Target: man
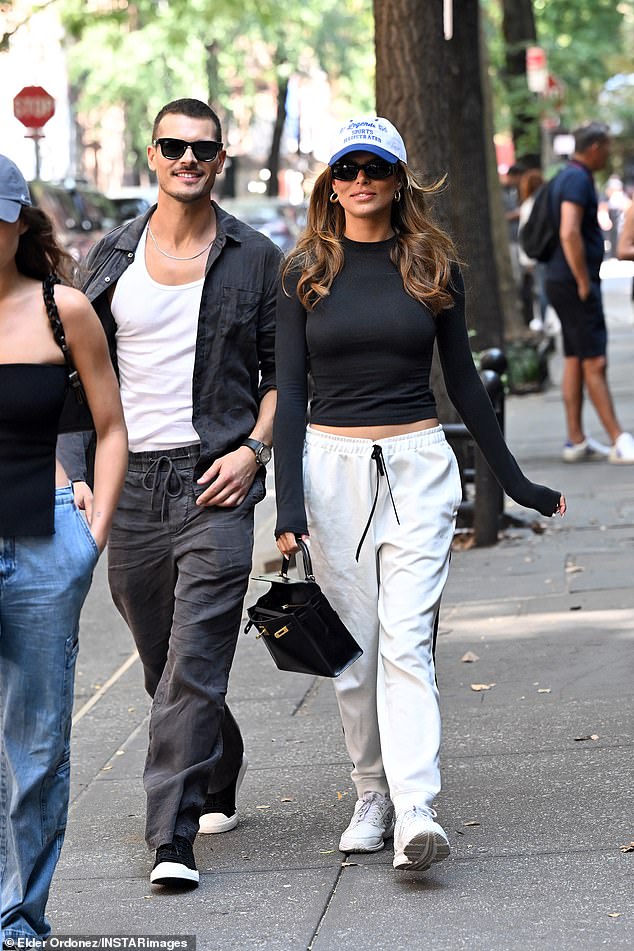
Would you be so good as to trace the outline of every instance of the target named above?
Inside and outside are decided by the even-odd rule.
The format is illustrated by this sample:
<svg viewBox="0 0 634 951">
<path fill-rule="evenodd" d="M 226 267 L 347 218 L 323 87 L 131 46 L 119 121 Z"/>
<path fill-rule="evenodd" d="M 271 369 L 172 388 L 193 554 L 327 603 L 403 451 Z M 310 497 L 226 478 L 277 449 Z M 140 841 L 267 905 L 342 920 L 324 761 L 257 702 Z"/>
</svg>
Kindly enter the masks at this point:
<svg viewBox="0 0 634 951">
<path fill-rule="evenodd" d="M 519 289 L 522 277 L 519 256 L 519 226 L 520 204 L 519 190 L 520 182 L 524 169 L 522 165 L 513 164 L 508 169 L 506 173 L 501 176 L 502 196 L 505 218 L 507 222 L 509 245 L 513 278 Z"/>
<path fill-rule="evenodd" d="M 274 376 L 274 314 L 280 252 L 268 239 L 221 210 L 209 196 L 226 159 L 218 116 L 203 102 L 185 98 L 165 105 L 155 121 L 147 160 L 159 183 L 158 206 L 103 238 L 88 257 L 85 290 L 104 324 L 119 378 L 131 449 L 128 474 L 109 540 L 109 581 L 114 601 L 132 631 L 143 664 L 146 688 L 153 698 L 144 782 L 147 796 L 146 841 L 157 857 L 149 880 L 155 884 L 196 886 L 199 881 L 192 846 L 197 830 L 223 832 L 237 825 L 235 797 L 246 767 L 240 730 L 224 701 L 252 559 L 254 505 L 264 497 L 265 466 L 269 459 L 275 401 Z"/>
<path fill-rule="evenodd" d="M 619 426 L 607 380 L 607 333 L 601 297 L 600 270 L 604 249 L 603 234 L 598 221 L 598 205 L 593 173 L 606 167 L 610 152 L 609 130 L 605 125 L 593 122 L 575 130 L 575 151 L 567 167 L 557 176 L 552 187 L 552 209 L 558 223 L 559 243 L 547 265 L 546 278 L 546 293 L 561 322 L 564 356 L 562 391 L 567 427 L 567 440 L 562 453 L 564 461 L 572 463 L 587 460 L 606 459 L 613 463 L 634 463 L 634 437 Z M 587 393 L 610 439 L 611 447 L 605 446 L 586 436 L 582 421 L 584 388 Z"/>
</svg>

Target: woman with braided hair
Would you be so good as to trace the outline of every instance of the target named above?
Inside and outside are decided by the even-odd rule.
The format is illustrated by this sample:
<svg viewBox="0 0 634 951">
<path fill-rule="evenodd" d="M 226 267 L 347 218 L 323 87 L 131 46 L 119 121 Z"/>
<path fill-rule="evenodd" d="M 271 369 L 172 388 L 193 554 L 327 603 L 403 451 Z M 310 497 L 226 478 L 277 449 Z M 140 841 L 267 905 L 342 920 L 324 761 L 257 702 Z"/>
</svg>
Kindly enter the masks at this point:
<svg viewBox="0 0 634 951">
<path fill-rule="evenodd" d="M 456 460 L 439 424 L 434 397 L 429 385 L 433 346 L 436 340 L 449 395 L 505 491 L 516 501 L 549 516 L 566 512 L 565 498 L 557 491 L 529 482 L 510 453 L 472 359 L 466 329 L 464 286 L 451 239 L 432 223 L 426 206 L 429 189 L 420 185 L 408 167 L 404 141 L 388 119 L 353 119 L 339 131 L 328 166 L 317 180 L 310 200 L 306 231 L 285 265 L 278 297 L 276 357 L 278 394 L 274 433 L 278 547 L 286 557 L 297 550 L 297 537 L 310 536 L 312 562 L 320 585 L 365 653 L 334 681 L 357 797 L 354 814 L 338 845 L 342 852 L 376 852 L 394 832 L 394 868 L 420 871 L 449 856 L 449 843 L 431 805 L 440 788 L 440 717 L 433 648 L 438 609 L 449 566 L 449 556 L 461 486 Z M 305 428 L 309 372 L 312 384 L 309 425 Z"/>
<path fill-rule="evenodd" d="M 71 261 L 55 241 L 50 221 L 43 212 L 32 207 L 27 184 L 15 163 L 0 154 L 0 701 L 2 709 L 0 757 L 0 837 L 1 921 L 4 946 L 36 947 L 51 933 L 45 910 L 50 884 L 63 842 L 69 796 L 71 715 L 79 617 L 97 559 L 104 548 L 127 464 L 127 439 L 116 379 L 101 324 L 84 295 L 69 286 L 55 286 L 58 277 L 67 277 Z M 74 504 L 72 486 L 54 454 L 65 399 L 75 400 L 75 392 L 87 400 L 98 434 L 93 505 L 85 520 Z"/>
</svg>

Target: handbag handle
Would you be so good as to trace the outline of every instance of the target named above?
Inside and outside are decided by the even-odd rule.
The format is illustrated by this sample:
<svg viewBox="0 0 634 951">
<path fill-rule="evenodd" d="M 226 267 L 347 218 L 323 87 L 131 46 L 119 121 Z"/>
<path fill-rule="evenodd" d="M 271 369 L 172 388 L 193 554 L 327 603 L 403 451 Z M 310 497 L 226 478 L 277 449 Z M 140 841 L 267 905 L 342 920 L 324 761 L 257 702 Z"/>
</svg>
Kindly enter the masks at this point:
<svg viewBox="0 0 634 951">
<path fill-rule="evenodd" d="M 301 538 L 297 538 L 296 540 L 302 554 L 305 575 L 305 579 L 309 581 L 315 581 L 310 555 L 308 547 Z M 283 556 L 282 565 L 280 572 L 280 575 L 287 580 L 290 561 L 286 556 Z"/>
</svg>

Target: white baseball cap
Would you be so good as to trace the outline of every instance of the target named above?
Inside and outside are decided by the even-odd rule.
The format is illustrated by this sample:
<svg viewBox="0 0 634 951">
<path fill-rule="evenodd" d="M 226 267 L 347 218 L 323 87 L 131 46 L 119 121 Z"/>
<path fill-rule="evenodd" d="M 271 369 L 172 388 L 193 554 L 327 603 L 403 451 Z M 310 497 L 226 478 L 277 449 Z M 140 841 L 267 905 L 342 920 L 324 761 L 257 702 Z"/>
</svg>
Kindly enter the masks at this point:
<svg viewBox="0 0 634 951">
<path fill-rule="evenodd" d="M 4 155 L 0 155 L 0 220 L 10 223 L 17 221 L 23 206 L 32 205 L 27 184 L 17 165 Z"/>
<path fill-rule="evenodd" d="M 370 117 L 366 118 L 351 119 L 337 131 L 332 147 L 332 155 L 328 164 L 331 166 L 346 154 L 356 151 L 365 151 L 373 153 L 387 161 L 393 163 L 400 161 L 407 165 L 407 154 L 403 140 L 399 132 L 390 121 L 382 117 Z"/>
</svg>

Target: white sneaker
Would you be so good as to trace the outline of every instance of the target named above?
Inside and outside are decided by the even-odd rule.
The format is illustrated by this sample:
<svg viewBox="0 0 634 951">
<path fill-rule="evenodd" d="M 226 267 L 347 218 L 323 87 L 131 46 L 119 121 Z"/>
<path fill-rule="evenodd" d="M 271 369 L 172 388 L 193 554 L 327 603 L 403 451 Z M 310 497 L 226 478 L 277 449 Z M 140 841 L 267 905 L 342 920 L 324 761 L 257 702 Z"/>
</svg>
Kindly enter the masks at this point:
<svg viewBox="0 0 634 951">
<path fill-rule="evenodd" d="M 580 443 L 574 444 L 568 441 L 564 446 L 562 453 L 562 458 L 564 462 L 571 463 L 604 460 L 608 458 L 611 452 L 610 447 L 588 437 Z"/>
<path fill-rule="evenodd" d="M 243 754 L 241 765 L 238 774 L 230 784 L 218 793 L 207 796 L 199 821 L 199 833 L 206 834 L 216 834 L 230 831 L 238 825 L 237 797 L 248 766 L 247 756 Z"/>
<path fill-rule="evenodd" d="M 543 332 L 544 328 L 544 323 L 540 317 L 533 317 L 529 324 L 529 329 L 534 332 Z"/>
<path fill-rule="evenodd" d="M 615 464 L 634 464 L 634 437 L 628 432 L 622 432 L 619 436 L 609 451 L 609 462 Z"/>
<path fill-rule="evenodd" d="M 433 810 L 413 806 L 398 818 L 394 835 L 394 868 L 409 871 L 424 871 L 434 863 L 443 861 L 450 855 L 450 846 L 445 832 L 435 820 L 436 814 Z"/>
<path fill-rule="evenodd" d="M 341 837 L 339 845 L 339 851 L 347 853 L 351 852 L 358 853 L 378 851 L 384 847 L 384 840 L 392 835 L 394 829 L 395 815 L 393 805 L 389 797 L 376 792 L 365 792 L 361 800 L 357 800 L 351 821 Z"/>
</svg>

